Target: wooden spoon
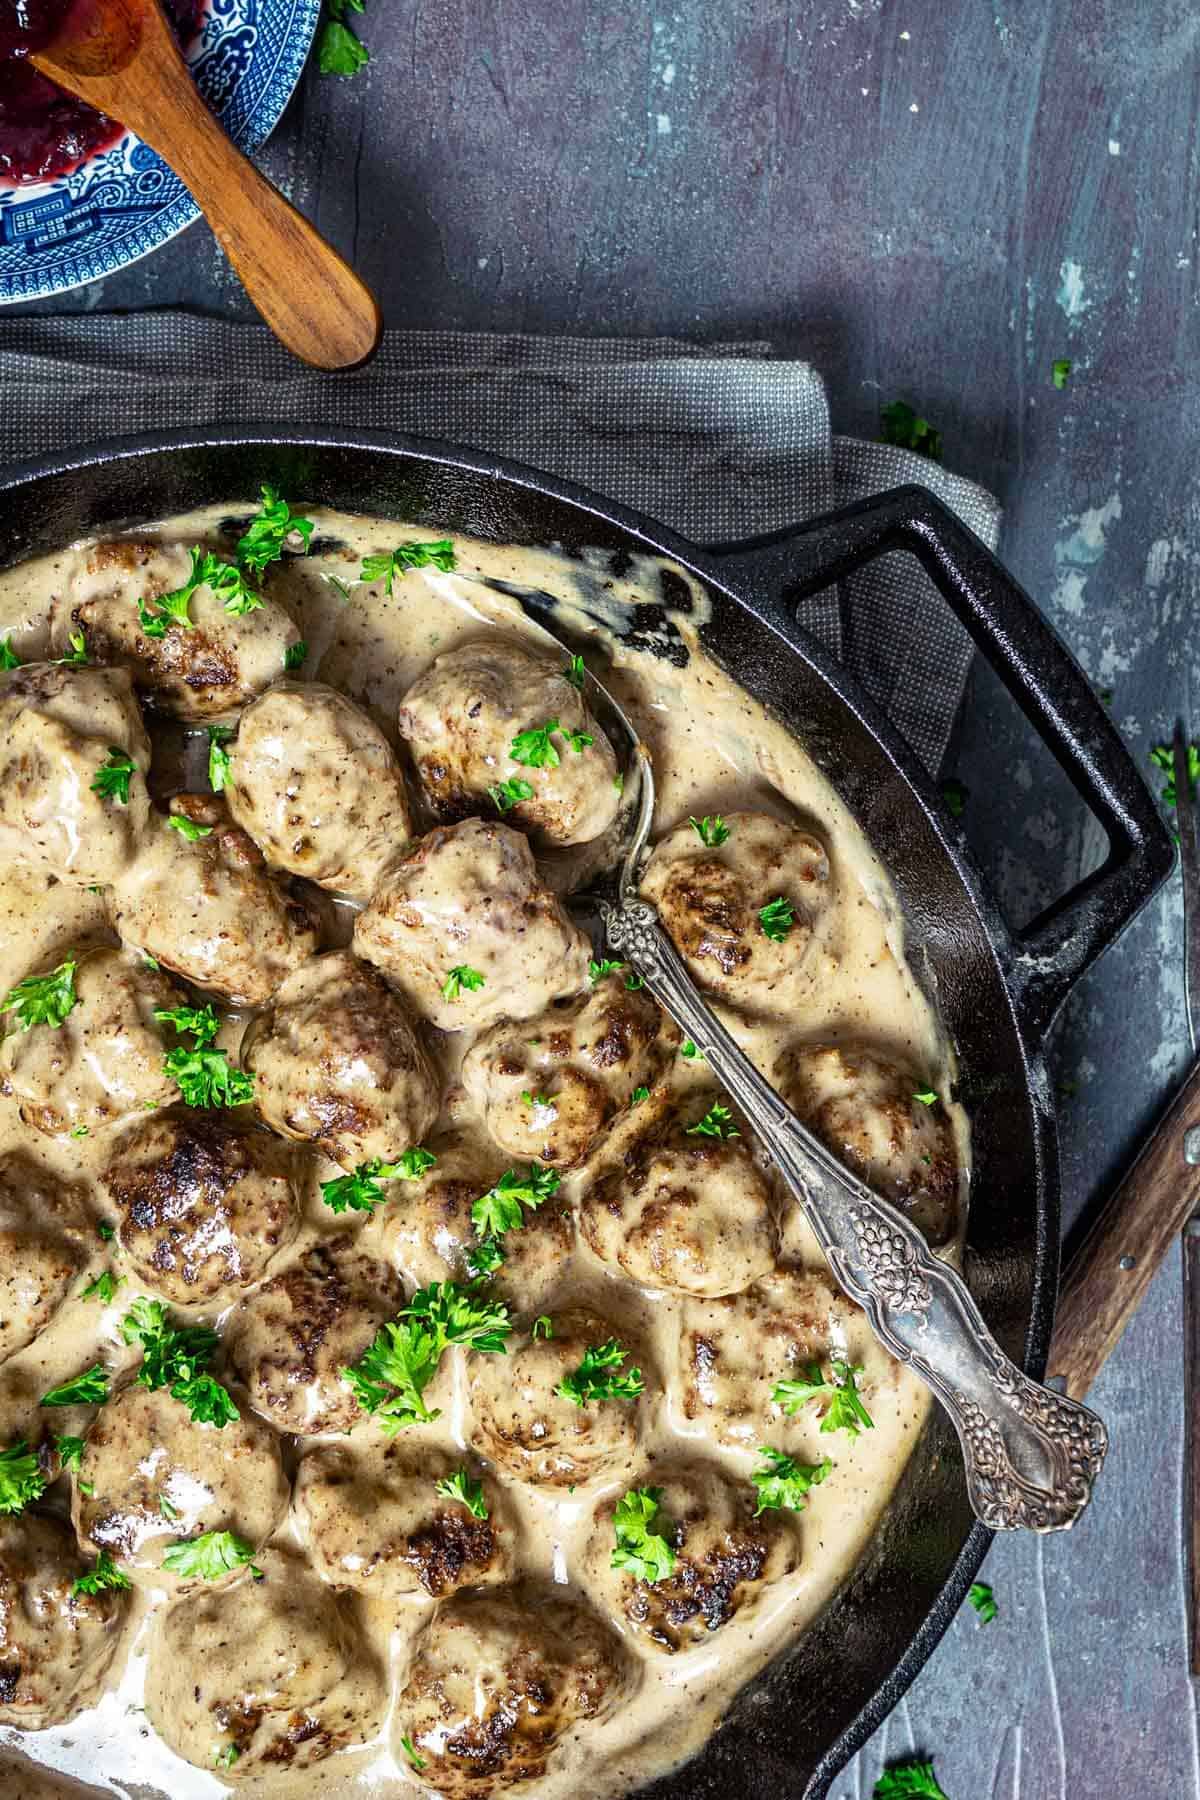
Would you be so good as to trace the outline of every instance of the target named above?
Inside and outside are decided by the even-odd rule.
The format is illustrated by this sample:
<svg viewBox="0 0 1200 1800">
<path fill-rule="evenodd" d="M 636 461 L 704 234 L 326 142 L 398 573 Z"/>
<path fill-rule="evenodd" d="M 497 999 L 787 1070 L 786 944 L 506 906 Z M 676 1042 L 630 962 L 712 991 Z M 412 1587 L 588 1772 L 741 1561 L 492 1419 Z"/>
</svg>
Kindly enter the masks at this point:
<svg viewBox="0 0 1200 1800">
<path fill-rule="evenodd" d="M 202 101 L 157 0 L 75 0 L 54 40 L 31 55 L 34 66 L 64 89 L 115 119 L 158 152 L 187 185 L 262 317 L 284 345 L 305 362 L 325 370 L 347 369 L 364 362 L 377 348 L 382 321 L 374 296 L 347 263 L 232 143 Z"/>
</svg>

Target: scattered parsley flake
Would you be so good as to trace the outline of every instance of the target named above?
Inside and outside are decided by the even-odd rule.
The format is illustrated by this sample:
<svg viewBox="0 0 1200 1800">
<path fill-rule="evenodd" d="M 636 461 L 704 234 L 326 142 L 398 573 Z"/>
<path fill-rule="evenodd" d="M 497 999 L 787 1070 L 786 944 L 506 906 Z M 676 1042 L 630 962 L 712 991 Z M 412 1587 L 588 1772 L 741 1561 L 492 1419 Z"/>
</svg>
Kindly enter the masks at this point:
<svg viewBox="0 0 1200 1800">
<path fill-rule="evenodd" d="M 521 778 L 514 778 L 488 787 L 487 791 L 500 813 L 504 814 L 520 803 L 533 798 L 534 792 L 532 784 Z"/>
<path fill-rule="evenodd" d="M 420 1772 L 424 1770 L 427 1765 L 427 1760 L 418 1753 L 410 1736 L 405 1735 L 400 1738 L 400 1745 L 408 1761 L 415 1771 Z"/>
<path fill-rule="evenodd" d="M 1173 808 L 1178 804 L 1174 772 L 1173 750 L 1170 744 L 1158 744 L 1149 751 L 1149 758 L 1153 765 L 1167 774 L 1168 778 L 1160 796 L 1161 802 L 1166 808 Z M 1189 785 L 1194 795 L 1200 778 L 1200 745 L 1193 741 L 1187 745 L 1187 768 Z"/>
<path fill-rule="evenodd" d="M 222 793 L 229 786 L 232 761 L 229 753 L 225 748 L 225 743 L 234 736 L 231 728 L 217 725 L 208 727 L 209 748 L 208 767 L 209 784 L 214 793 Z"/>
<path fill-rule="evenodd" d="M 96 1594 L 106 1589 L 128 1589 L 131 1584 L 129 1578 L 115 1566 L 108 1550 L 102 1550 L 92 1568 L 73 1582 L 71 1590 L 72 1594 Z"/>
<path fill-rule="evenodd" d="M 428 1423 L 440 1416 L 439 1410 L 427 1408 L 422 1397 L 448 1347 L 455 1344 L 485 1354 L 505 1354 L 505 1342 L 512 1329 L 506 1305 L 479 1298 L 479 1283 L 462 1284 L 449 1281 L 419 1290 L 395 1320 L 381 1325 L 367 1351 L 355 1364 L 340 1370 L 363 1410 L 376 1416 L 389 1437 L 413 1423 Z"/>
<path fill-rule="evenodd" d="M 673 1530 L 671 1522 L 661 1511 L 662 1489 L 655 1487 L 629 1490 L 616 1504 L 613 1521 L 616 1544 L 611 1557 L 611 1568 L 629 1573 L 634 1579 L 654 1583 L 669 1578 L 674 1572 L 676 1559 L 671 1537 Z"/>
<path fill-rule="evenodd" d="M 494 1237 L 489 1236 L 482 1239 L 471 1248 L 468 1254 L 468 1267 L 471 1274 L 476 1277 L 488 1277 L 502 1266 L 505 1260 L 505 1255 L 498 1242 Z"/>
<path fill-rule="evenodd" d="M 485 985 L 485 978 L 483 974 L 467 965 L 458 965 L 450 969 L 442 988 L 443 997 L 448 1001 L 458 1000 L 463 991 L 477 991 Z"/>
<path fill-rule="evenodd" d="M 402 544 L 390 552 L 369 555 L 362 560 L 361 579 L 365 582 L 381 579 L 385 580 L 385 593 L 391 597 L 396 576 L 402 576 L 410 570 L 433 565 L 443 572 L 452 572 L 457 565 L 452 541 L 447 539 L 428 542 Z M 343 4 L 343 0 L 327 0 L 327 5 Z M 356 10 L 362 9 L 351 0 L 344 0 Z"/>
<path fill-rule="evenodd" d="M 536 1341 L 540 1338 L 549 1340 L 553 1337 L 553 1327 L 551 1319 L 548 1315 L 539 1315 L 533 1322 L 531 1329 L 531 1340 Z"/>
<path fill-rule="evenodd" d="M 876 1782 L 873 1792 L 873 1800 L 949 1800 L 934 1775 L 932 1762 L 910 1761 L 885 1770 Z"/>
<path fill-rule="evenodd" d="M 477 1519 L 486 1520 L 489 1516 L 482 1482 L 470 1475 L 467 1470 L 459 1468 L 449 1477 L 435 1481 L 435 1490 L 439 1496 L 463 1505 Z"/>
<path fill-rule="evenodd" d="M 589 965 L 589 979 L 593 986 L 606 977 L 622 970 L 625 966 L 624 962 L 610 959 L 590 960 Z"/>
<path fill-rule="evenodd" d="M 558 751 L 551 740 L 551 734 L 560 728 L 558 719 L 551 719 L 543 726 L 528 729 L 515 735 L 510 746 L 509 753 L 513 760 L 523 765 L 538 768 L 553 768 L 559 766 L 561 759 Z"/>
<path fill-rule="evenodd" d="M 10 1515 L 19 1513 L 29 1504 L 41 1497 L 47 1485 L 47 1478 L 40 1468 L 36 1454 L 29 1451 L 25 1440 L 19 1440 L 0 1454 L 0 1514 Z"/>
<path fill-rule="evenodd" d="M 792 1417 L 804 1405 L 814 1400 L 827 1402 L 819 1427 L 822 1433 L 843 1429 L 854 1439 L 862 1428 L 873 1428 L 873 1422 L 859 1395 L 856 1377 L 862 1373 L 861 1365 L 850 1366 L 844 1359 L 834 1357 L 831 1361 L 831 1376 L 827 1379 L 816 1362 L 802 1369 L 802 1379 L 786 1379 L 776 1382 L 772 1389 L 771 1400 Z"/>
<path fill-rule="evenodd" d="M 742 1135 L 732 1122 L 732 1114 L 729 1108 L 720 1102 L 714 1102 L 705 1115 L 694 1124 L 686 1128 L 685 1135 L 698 1135 L 720 1139 L 730 1139 Z"/>
<path fill-rule="evenodd" d="M 71 667 L 84 667 L 88 665 L 89 659 L 84 631 L 70 633 L 68 641 L 70 648 L 67 655 L 56 660 L 60 665 Z"/>
<path fill-rule="evenodd" d="M 1072 362 L 1068 359 L 1056 359 L 1052 365 L 1052 378 L 1055 389 L 1061 391 L 1065 389 L 1072 371 Z"/>
<path fill-rule="evenodd" d="M 336 1213 L 352 1210 L 370 1213 L 387 1199 L 379 1183 L 396 1179 L 411 1181 L 418 1180 L 436 1163 L 435 1155 L 420 1145 L 406 1150 L 397 1162 L 388 1164 L 376 1158 L 359 1165 L 352 1174 L 341 1176 L 320 1184 L 321 1192 L 326 1204 Z"/>
<path fill-rule="evenodd" d="M 63 1470 L 80 1468 L 84 1444 L 83 1438 L 58 1434 L 55 1438 L 55 1445 Z"/>
<path fill-rule="evenodd" d="M 70 1128 L 69 1136 L 75 1139 L 81 1139 L 89 1135 L 89 1127 L 84 1124 L 76 1124 Z"/>
<path fill-rule="evenodd" d="M 884 406 L 881 413 L 882 442 L 908 449 L 937 463 L 942 462 L 943 450 L 941 434 L 929 421 L 917 415 L 913 408 L 904 401 L 897 401 Z"/>
<path fill-rule="evenodd" d="M 259 513 L 252 519 L 237 546 L 238 563 L 244 568 L 261 575 L 268 565 L 282 558 L 288 538 L 297 535 L 301 540 L 301 554 L 306 553 L 314 528 L 313 521 L 292 514 L 289 505 L 271 485 L 263 485 L 261 489 L 261 505 Z"/>
<path fill-rule="evenodd" d="M 166 1387 L 172 1396 L 186 1406 L 194 1422 L 211 1424 L 219 1429 L 237 1420 L 239 1413 L 227 1389 L 208 1370 L 219 1344 L 216 1332 L 204 1325 L 170 1326 L 166 1304 L 143 1297 L 136 1299 L 120 1324 L 124 1343 L 141 1345 L 142 1359 L 135 1382 L 153 1391 Z"/>
<path fill-rule="evenodd" d="M 22 659 L 16 655 L 12 648 L 11 641 L 11 634 L 0 641 L 0 670 L 10 670 L 22 666 Z"/>
<path fill-rule="evenodd" d="M 15 1017 L 16 1029 L 24 1032 L 44 1023 L 58 1029 L 78 1002 L 75 986 L 76 958 L 69 956 L 48 975 L 26 977 L 9 990 L 0 1006 L 0 1013 L 12 1013 Z"/>
<path fill-rule="evenodd" d="M 581 654 L 575 654 L 566 668 L 562 671 L 564 679 L 568 681 L 577 690 L 582 691 L 585 685 L 586 675 L 586 669 L 584 659 Z"/>
<path fill-rule="evenodd" d="M 110 746 L 107 760 L 98 770 L 90 786 L 102 799 L 111 799 L 122 805 L 129 805 L 131 777 L 137 772 L 136 765 L 127 752 L 116 746 Z"/>
<path fill-rule="evenodd" d="M 708 847 L 719 847 L 727 841 L 730 835 L 730 831 L 721 815 L 706 816 L 701 819 L 690 817 L 689 821 L 704 845 Z"/>
<path fill-rule="evenodd" d="M 111 1304 L 120 1285 L 124 1283 L 126 1277 L 114 1275 L 111 1271 L 106 1270 L 88 1282 L 80 1291 L 80 1299 L 99 1299 L 104 1306 Z"/>
<path fill-rule="evenodd" d="M 587 1347 L 578 1368 L 563 1378 L 553 1392 L 583 1408 L 591 1401 L 629 1399 L 635 1399 L 645 1390 L 645 1382 L 640 1368 L 623 1369 L 628 1353 L 615 1338 L 600 1344 Z"/>
<path fill-rule="evenodd" d="M 913 1099 L 927 1107 L 931 1107 L 937 1102 L 938 1098 L 936 1091 L 929 1089 L 914 1092 Z"/>
<path fill-rule="evenodd" d="M 184 1579 L 214 1580 L 250 1562 L 253 1573 L 253 1547 L 229 1530 L 212 1530 L 188 1540 L 180 1540 L 167 1547 L 162 1560 L 162 1567 Z"/>
<path fill-rule="evenodd" d="M 302 638 L 287 647 L 284 654 L 284 672 L 294 672 L 302 667 L 308 655 L 308 645 Z"/>
<path fill-rule="evenodd" d="M 158 1496 L 158 1508 L 161 1516 L 169 1520 L 173 1520 L 179 1517 L 179 1511 L 165 1494 L 161 1493 Z"/>
<path fill-rule="evenodd" d="M 823 1482 L 832 1470 L 833 1463 L 827 1458 L 817 1465 L 802 1464 L 783 1453 L 768 1446 L 761 1446 L 757 1454 L 766 1460 L 766 1468 L 753 1474 L 751 1479 L 757 1491 L 758 1500 L 755 1510 L 756 1517 L 765 1510 L 784 1509 L 798 1512 L 804 1510 L 806 1496 L 813 1486 Z"/>
<path fill-rule="evenodd" d="M 694 1041 L 689 1038 L 681 1046 L 679 1054 L 684 1058 L 690 1060 L 706 1060 L 703 1052 L 699 1050 Z"/>
<path fill-rule="evenodd" d="M 214 1765 L 219 1768 L 231 1768 L 239 1759 L 241 1753 L 237 1743 L 231 1742 L 223 1746 L 219 1746 L 214 1749 Z"/>
<path fill-rule="evenodd" d="M 508 1231 L 520 1228 L 524 1223 L 524 1209 L 534 1210 L 554 1195 L 561 1181 L 557 1170 L 530 1165 L 523 1176 L 515 1167 L 505 1171 L 494 1186 L 472 1202 L 471 1213 L 472 1221 L 481 1238 L 488 1239 L 503 1236 Z"/>
<path fill-rule="evenodd" d="M 106 1221 L 99 1221 L 97 1227 L 98 1233 L 102 1240 L 108 1242 L 113 1240 L 115 1236 L 115 1227 Z"/>
<path fill-rule="evenodd" d="M 639 1085 L 634 1088 L 630 1097 L 630 1106 L 636 1106 L 649 1099 L 650 1091 L 648 1087 L 643 1085 Z"/>
<path fill-rule="evenodd" d="M 627 976 L 625 985 L 626 990 L 631 992 L 641 990 L 645 985 L 644 978 L 640 975 L 632 973 Z"/>
<path fill-rule="evenodd" d="M 990 1623 L 997 1617 L 999 1609 L 991 1585 L 979 1582 L 972 1584 L 969 1590 L 968 1599 L 979 1616 L 981 1623 Z"/>
<path fill-rule="evenodd" d="M 45 1407 L 104 1404 L 108 1398 L 107 1372 L 102 1364 L 96 1363 L 78 1376 L 53 1388 L 43 1395 L 39 1404 Z"/>
<path fill-rule="evenodd" d="M 758 916 L 763 933 L 772 942 L 784 942 L 795 922 L 794 909 L 791 901 L 781 896 L 770 902 L 759 911 Z"/>
<path fill-rule="evenodd" d="M 210 835 L 214 828 L 210 825 L 198 824 L 183 814 L 170 814 L 166 821 L 168 827 L 179 832 L 188 842 L 196 842 Z"/>
<path fill-rule="evenodd" d="M 226 1051 L 203 1047 L 179 1046 L 170 1052 L 164 1062 L 164 1073 L 175 1082 L 186 1105 L 199 1108 L 230 1108 L 249 1103 L 254 1097 L 254 1079 L 252 1074 L 232 1066 Z"/>
</svg>

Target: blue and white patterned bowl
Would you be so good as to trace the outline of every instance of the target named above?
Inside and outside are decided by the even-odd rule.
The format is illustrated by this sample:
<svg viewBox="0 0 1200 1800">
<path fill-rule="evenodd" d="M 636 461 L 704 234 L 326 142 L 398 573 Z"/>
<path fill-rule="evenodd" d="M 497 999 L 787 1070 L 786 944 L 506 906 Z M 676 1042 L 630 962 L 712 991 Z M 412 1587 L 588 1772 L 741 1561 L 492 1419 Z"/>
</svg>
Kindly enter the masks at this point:
<svg viewBox="0 0 1200 1800">
<path fill-rule="evenodd" d="M 127 134 L 68 173 L 41 184 L 0 189 L 0 304 L 39 299 L 106 276 L 164 244 L 198 216 L 198 208 L 181 182 L 152 149 Z M 264 142 L 280 117 L 299 79 L 317 27 L 321 0 L 206 0 L 198 36 L 188 48 L 187 58 L 203 95 L 236 144 L 250 152 Z"/>
</svg>

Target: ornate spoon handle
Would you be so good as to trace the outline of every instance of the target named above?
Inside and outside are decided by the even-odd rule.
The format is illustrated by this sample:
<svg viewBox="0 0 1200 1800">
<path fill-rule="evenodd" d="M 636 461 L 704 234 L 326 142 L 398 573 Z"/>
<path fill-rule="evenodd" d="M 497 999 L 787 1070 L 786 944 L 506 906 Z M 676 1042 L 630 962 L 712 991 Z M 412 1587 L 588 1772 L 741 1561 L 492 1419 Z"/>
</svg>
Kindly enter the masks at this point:
<svg viewBox="0 0 1200 1800">
<path fill-rule="evenodd" d="M 1070 1527 L 1087 1504 L 1107 1448 L 1107 1429 L 1091 1410 L 1034 1382 L 1010 1361 L 991 1335 L 963 1279 L 930 1251 L 923 1237 L 901 1212 L 851 1175 L 801 1123 L 748 1059 L 700 994 L 650 903 L 628 898 L 622 905 L 602 904 L 609 946 L 636 969 L 653 995 L 701 1050 L 713 1071 L 756 1128 L 794 1196 L 800 1201 L 840 1285 L 863 1308 L 875 1334 L 895 1358 L 911 1367 L 932 1390 L 949 1415 L 961 1442 L 972 1509 L 992 1529 L 1027 1528 L 1041 1532 Z"/>
</svg>

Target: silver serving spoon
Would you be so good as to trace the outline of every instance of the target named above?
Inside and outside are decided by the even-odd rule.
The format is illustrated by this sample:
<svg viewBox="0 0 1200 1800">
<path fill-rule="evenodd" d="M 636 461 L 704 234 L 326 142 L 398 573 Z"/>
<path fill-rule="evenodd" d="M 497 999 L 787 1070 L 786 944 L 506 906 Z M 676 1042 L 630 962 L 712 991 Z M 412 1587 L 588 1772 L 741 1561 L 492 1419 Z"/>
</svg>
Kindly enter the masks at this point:
<svg viewBox="0 0 1200 1800">
<path fill-rule="evenodd" d="M 603 880 L 595 904 L 604 922 L 609 947 L 632 966 L 650 992 L 703 1054 L 714 1074 L 753 1125 L 812 1227 L 840 1286 L 862 1307 L 880 1343 L 925 1382 L 946 1409 L 962 1445 L 970 1503 L 977 1517 L 992 1530 L 1023 1528 L 1044 1532 L 1071 1527 L 1086 1506 L 1107 1449 L 1107 1428 L 1094 1412 L 1028 1378 L 999 1348 L 960 1274 L 930 1251 L 924 1238 L 903 1213 L 850 1173 L 800 1121 L 736 1043 L 700 993 L 651 903 L 639 895 L 639 877 L 648 849 L 655 799 L 652 762 L 632 723 L 608 690 L 588 671 L 584 694 L 619 755 L 625 745 L 623 803 L 617 823 L 603 839 L 563 858 L 550 880 L 561 892 Z"/>
</svg>

